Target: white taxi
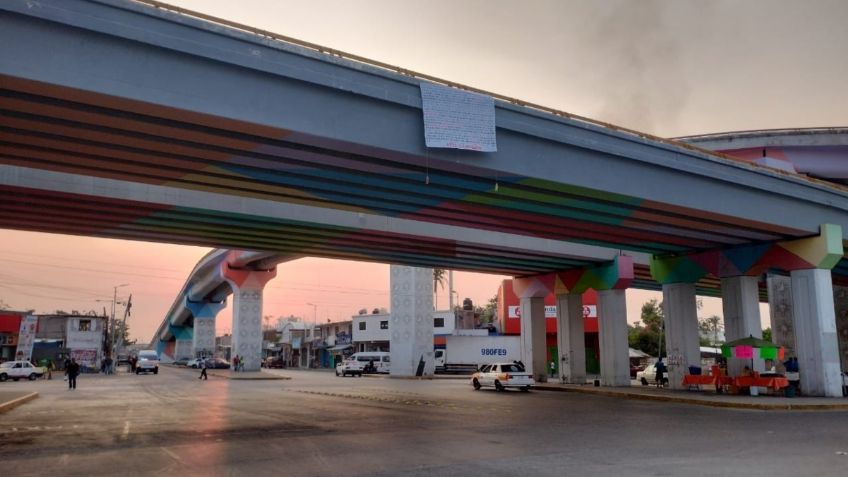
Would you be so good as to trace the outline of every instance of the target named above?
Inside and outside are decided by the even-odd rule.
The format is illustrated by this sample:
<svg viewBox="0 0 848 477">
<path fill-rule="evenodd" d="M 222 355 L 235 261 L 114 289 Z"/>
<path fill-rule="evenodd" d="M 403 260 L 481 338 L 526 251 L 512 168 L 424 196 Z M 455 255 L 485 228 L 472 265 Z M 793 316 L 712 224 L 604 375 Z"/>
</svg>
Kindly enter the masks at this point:
<svg viewBox="0 0 848 477">
<path fill-rule="evenodd" d="M 494 387 L 497 391 L 502 391 L 508 388 L 517 388 L 524 392 L 528 391 L 536 383 L 530 373 L 526 372 L 524 366 L 520 363 L 515 362 L 513 363 L 498 363 L 483 365 L 480 370 L 472 375 L 471 383 L 474 389 L 477 390 L 484 386 L 489 386 Z"/>
<path fill-rule="evenodd" d="M 30 362 L 18 360 L 19 361 L 11 361 L 0 364 L 0 381 L 5 381 L 9 379 L 16 381 L 23 378 L 34 380 L 43 376 L 46 372 L 45 368 L 32 365 Z"/>
</svg>

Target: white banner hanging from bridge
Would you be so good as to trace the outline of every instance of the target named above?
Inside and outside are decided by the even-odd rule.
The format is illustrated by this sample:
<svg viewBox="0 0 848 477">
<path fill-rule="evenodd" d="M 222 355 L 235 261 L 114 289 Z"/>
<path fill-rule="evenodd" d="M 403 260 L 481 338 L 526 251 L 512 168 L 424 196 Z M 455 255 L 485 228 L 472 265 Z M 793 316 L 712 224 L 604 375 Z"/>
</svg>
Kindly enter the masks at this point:
<svg viewBox="0 0 848 477">
<path fill-rule="evenodd" d="M 440 85 L 423 82 L 420 85 L 422 99 L 425 141 L 427 147 L 440 148 L 450 148 L 488 152 L 497 152 L 494 101 L 492 97 Z"/>
</svg>

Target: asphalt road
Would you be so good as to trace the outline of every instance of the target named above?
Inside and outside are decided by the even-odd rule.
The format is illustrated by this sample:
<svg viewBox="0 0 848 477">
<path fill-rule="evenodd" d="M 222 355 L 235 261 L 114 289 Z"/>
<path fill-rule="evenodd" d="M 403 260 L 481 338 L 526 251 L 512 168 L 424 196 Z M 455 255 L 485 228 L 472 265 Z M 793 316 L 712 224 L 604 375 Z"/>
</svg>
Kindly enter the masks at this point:
<svg viewBox="0 0 848 477">
<path fill-rule="evenodd" d="M 555 392 L 473 391 L 465 380 L 414 381 L 379 378 L 338 378 L 329 373 L 283 371 L 294 379 L 283 381 L 196 380 L 197 371 L 165 368 L 159 375 L 81 376 L 77 391 L 68 391 L 63 380 L 1 383 L 0 387 L 26 388 L 41 392 L 41 397 L 0 416 L 0 474 L 12 476 L 43 475 L 299 475 L 439 475 L 590 475 L 744 475 L 748 476 L 815 475 L 848 476 L 848 413 L 732 410 Z"/>
</svg>

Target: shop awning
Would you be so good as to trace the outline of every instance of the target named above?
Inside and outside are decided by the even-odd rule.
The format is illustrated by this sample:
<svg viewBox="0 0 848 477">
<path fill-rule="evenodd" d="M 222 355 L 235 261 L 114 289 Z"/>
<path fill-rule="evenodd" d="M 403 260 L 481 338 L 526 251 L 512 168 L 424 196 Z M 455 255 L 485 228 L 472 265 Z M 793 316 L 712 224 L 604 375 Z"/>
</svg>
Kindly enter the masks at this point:
<svg viewBox="0 0 848 477">
<path fill-rule="evenodd" d="M 350 344 L 345 344 L 347 345 L 340 345 L 329 348 L 328 351 L 340 351 L 351 348 L 354 345 Z"/>
</svg>

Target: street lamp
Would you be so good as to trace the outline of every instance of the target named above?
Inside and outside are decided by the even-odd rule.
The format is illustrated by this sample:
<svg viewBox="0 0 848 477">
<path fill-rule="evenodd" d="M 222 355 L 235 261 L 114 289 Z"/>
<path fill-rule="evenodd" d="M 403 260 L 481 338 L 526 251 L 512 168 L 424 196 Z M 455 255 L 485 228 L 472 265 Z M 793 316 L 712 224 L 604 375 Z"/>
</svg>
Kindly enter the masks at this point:
<svg viewBox="0 0 848 477">
<path fill-rule="evenodd" d="M 310 369 L 313 358 L 312 355 L 313 352 L 312 348 L 312 344 L 314 341 L 314 329 L 317 322 L 317 305 L 312 303 L 307 303 L 307 305 L 313 307 L 313 315 L 312 330 L 310 334 L 312 335 L 312 339 L 309 345 L 309 353 L 307 357 L 307 368 Z"/>
</svg>

